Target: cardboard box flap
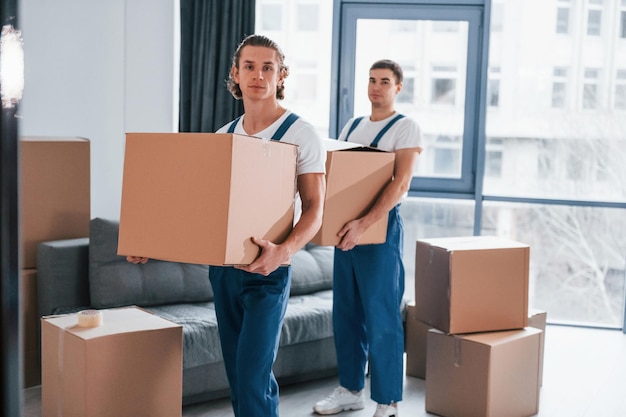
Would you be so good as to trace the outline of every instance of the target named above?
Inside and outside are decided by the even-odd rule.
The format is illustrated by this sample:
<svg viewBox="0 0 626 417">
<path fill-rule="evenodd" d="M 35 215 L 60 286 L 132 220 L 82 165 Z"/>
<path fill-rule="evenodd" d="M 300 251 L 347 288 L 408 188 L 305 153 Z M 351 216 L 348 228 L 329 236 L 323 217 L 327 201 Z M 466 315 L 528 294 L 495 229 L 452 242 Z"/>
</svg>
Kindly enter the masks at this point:
<svg viewBox="0 0 626 417">
<path fill-rule="evenodd" d="M 103 324 L 96 327 L 82 327 L 78 325 L 77 314 L 68 314 L 52 316 L 45 316 L 41 319 L 49 323 L 62 329 L 69 334 L 73 335 L 84 340 L 88 340 L 118 334 L 131 333 L 139 331 L 146 331 L 178 327 L 182 327 L 180 325 L 164 319 L 151 313 L 148 316 L 145 311 L 137 308 L 120 308 L 118 309 L 111 309 L 101 310 L 103 315 Z"/>
<path fill-rule="evenodd" d="M 487 332 L 471 334 L 459 335 L 454 337 L 459 337 L 469 341 L 478 343 L 492 347 L 508 343 L 512 341 L 524 338 L 534 334 L 543 332 L 539 329 L 529 327 L 525 327 L 527 328 L 516 330 Z"/>
<path fill-rule="evenodd" d="M 493 249 L 504 249 L 528 247 L 530 246 L 523 243 L 497 237 L 493 236 L 471 236 L 467 237 L 434 238 L 430 239 L 420 239 L 423 241 L 430 244 L 431 246 L 440 248 L 451 252 L 458 251 L 476 250 Z"/>
</svg>

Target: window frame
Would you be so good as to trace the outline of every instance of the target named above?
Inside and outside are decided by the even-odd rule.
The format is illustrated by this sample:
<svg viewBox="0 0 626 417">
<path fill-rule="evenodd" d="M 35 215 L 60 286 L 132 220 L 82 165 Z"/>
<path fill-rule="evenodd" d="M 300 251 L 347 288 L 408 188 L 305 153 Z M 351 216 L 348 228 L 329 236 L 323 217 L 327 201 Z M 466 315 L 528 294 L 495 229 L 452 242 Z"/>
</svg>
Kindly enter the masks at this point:
<svg viewBox="0 0 626 417">
<path fill-rule="evenodd" d="M 464 131 L 460 178 L 426 177 L 413 178 L 409 194 L 414 196 L 453 195 L 462 198 L 474 198 L 475 194 L 480 191 L 482 185 L 476 183 L 476 167 L 480 165 L 478 160 L 484 157 L 484 153 L 476 150 L 484 147 L 484 118 L 486 98 L 488 37 L 484 36 L 485 28 L 489 28 L 489 15 L 490 2 L 474 0 L 442 0 L 438 2 L 415 0 L 399 0 L 391 4 L 368 0 L 340 0 L 335 2 L 333 38 L 332 79 L 329 131 L 330 137 L 337 137 L 341 128 L 353 115 L 354 106 L 349 97 L 354 97 L 354 77 L 355 60 L 354 55 L 343 51 L 354 51 L 356 46 L 356 23 L 358 19 L 439 20 L 445 21 L 456 20 L 468 22 L 468 36 L 465 93 L 465 102 L 456 104 L 464 107 Z"/>
</svg>

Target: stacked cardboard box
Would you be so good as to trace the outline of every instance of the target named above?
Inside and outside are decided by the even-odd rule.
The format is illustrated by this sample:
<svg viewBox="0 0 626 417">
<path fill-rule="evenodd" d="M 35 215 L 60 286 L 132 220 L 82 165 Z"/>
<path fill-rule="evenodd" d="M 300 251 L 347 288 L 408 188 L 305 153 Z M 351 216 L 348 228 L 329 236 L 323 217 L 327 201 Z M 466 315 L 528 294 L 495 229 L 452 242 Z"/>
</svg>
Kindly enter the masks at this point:
<svg viewBox="0 0 626 417">
<path fill-rule="evenodd" d="M 21 264 L 20 279 L 20 314 L 23 325 L 24 386 L 28 387 L 40 384 L 39 338 L 39 317 L 37 311 L 37 282 L 36 257 L 37 245 L 41 242 L 49 240 L 85 237 L 89 235 L 90 209 L 90 142 L 84 138 L 46 137 L 22 137 L 19 142 L 20 150 L 20 260 Z"/>
<path fill-rule="evenodd" d="M 171 322 L 136 307 L 102 310 L 102 324 L 92 327 L 81 327 L 77 314 L 46 316 L 41 319 L 42 345 L 42 416 L 93 417 L 145 416 L 156 417 L 173 417 L 182 415 L 182 326 Z"/>
<path fill-rule="evenodd" d="M 493 237 L 465 237 L 421 240 L 416 243 L 415 305 L 410 307 L 407 322 L 407 372 L 426 378 L 426 410 L 439 415 L 460 417 L 479 416 L 531 416 L 538 412 L 542 359 L 542 330 L 529 326 L 528 302 L 529 246 L 521 243 Z M 538 319 L 537 327 L 546 324 Z M 421 356 L 412 353 L 421 351 Z"/>
</svg>

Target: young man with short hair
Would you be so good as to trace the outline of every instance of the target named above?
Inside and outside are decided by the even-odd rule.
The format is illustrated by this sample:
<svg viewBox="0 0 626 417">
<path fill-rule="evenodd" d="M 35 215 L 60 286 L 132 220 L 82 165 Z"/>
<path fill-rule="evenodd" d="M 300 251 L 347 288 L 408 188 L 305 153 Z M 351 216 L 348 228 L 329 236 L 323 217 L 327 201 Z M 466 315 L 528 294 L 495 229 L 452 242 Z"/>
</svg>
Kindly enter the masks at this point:
<svg viewBox="0 0 626 417">
<path fill-rule="evenodd" d="M 399 417 L 397 403 L 402 400 L 404 339 L 401 312 L 401 307 L 404 290 L 404 268 L 402 260 L 404 229 L 398 206 L 407 195 L 417 159 L 422 150 L 421 132 L 415 121 L 396 112 L 394 106 L 396 97 L 401 92 L 403 77 L 401 67 L 390 59 L 374 62 L 369 71 L 368 97 L 371 103 L 371 114 L 367 117 L 351 119 L 342 130 L 339 140 L 346 140 L 396 153 L 393 178 L 366 214 L 345 224 L 338 234 L 342 239 L 335 249 L 333 293 L 333 320 L 340 386 L 327 397 L 314 405 L 314 412 L 325 415 L 364 408 L 363 395 L 366 365 L 369 361 L 371 397 L 377 404 L 374 417 Z M 364 231 L 383 216 L 389 217 L 386 242 L 382 244 L 357 245 Z"/>
</svg>

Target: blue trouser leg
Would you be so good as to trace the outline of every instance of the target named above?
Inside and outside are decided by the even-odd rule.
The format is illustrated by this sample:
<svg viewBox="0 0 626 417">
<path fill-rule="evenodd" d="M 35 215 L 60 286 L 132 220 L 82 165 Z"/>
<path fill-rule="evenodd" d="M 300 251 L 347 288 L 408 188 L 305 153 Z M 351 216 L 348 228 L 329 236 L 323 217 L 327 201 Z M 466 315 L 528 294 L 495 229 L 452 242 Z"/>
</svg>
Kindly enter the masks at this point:
<svg viewBox="0 0 626 417">
<path fill-rule="evenodd" d="M 267 277 L 256 274 L 252 274 L 230 267 L 217 267 L 211 266 L 209 274 L 213 290 L 223 356 L 231 392 L 231 399 L 235 416 L 240 417 L 278 417 L 278 386 L 272 370 L 277 350 L 289 293 L 291 273 L 290 267 L 281 267 Z"/>
<path fill-rule="evenodd" d="M 404 267 L 402 261 L 402 252 L 404 235 L 402 220 L 397 206 L 389 214 L 387 238 L 385 244 L 373 245 L 360 245 L 349 251 L 335 250 L 333 294 L 333 320 L 340 384 L 347 389 L 358 390 L 364 388 L 366 364 L 369 358 L 371 381 L 371 398 L 378 403 L 386 404 L 402 401 L 404 337 L 401 313 L 401 306 L 404 289 Z"/>
</svg>

